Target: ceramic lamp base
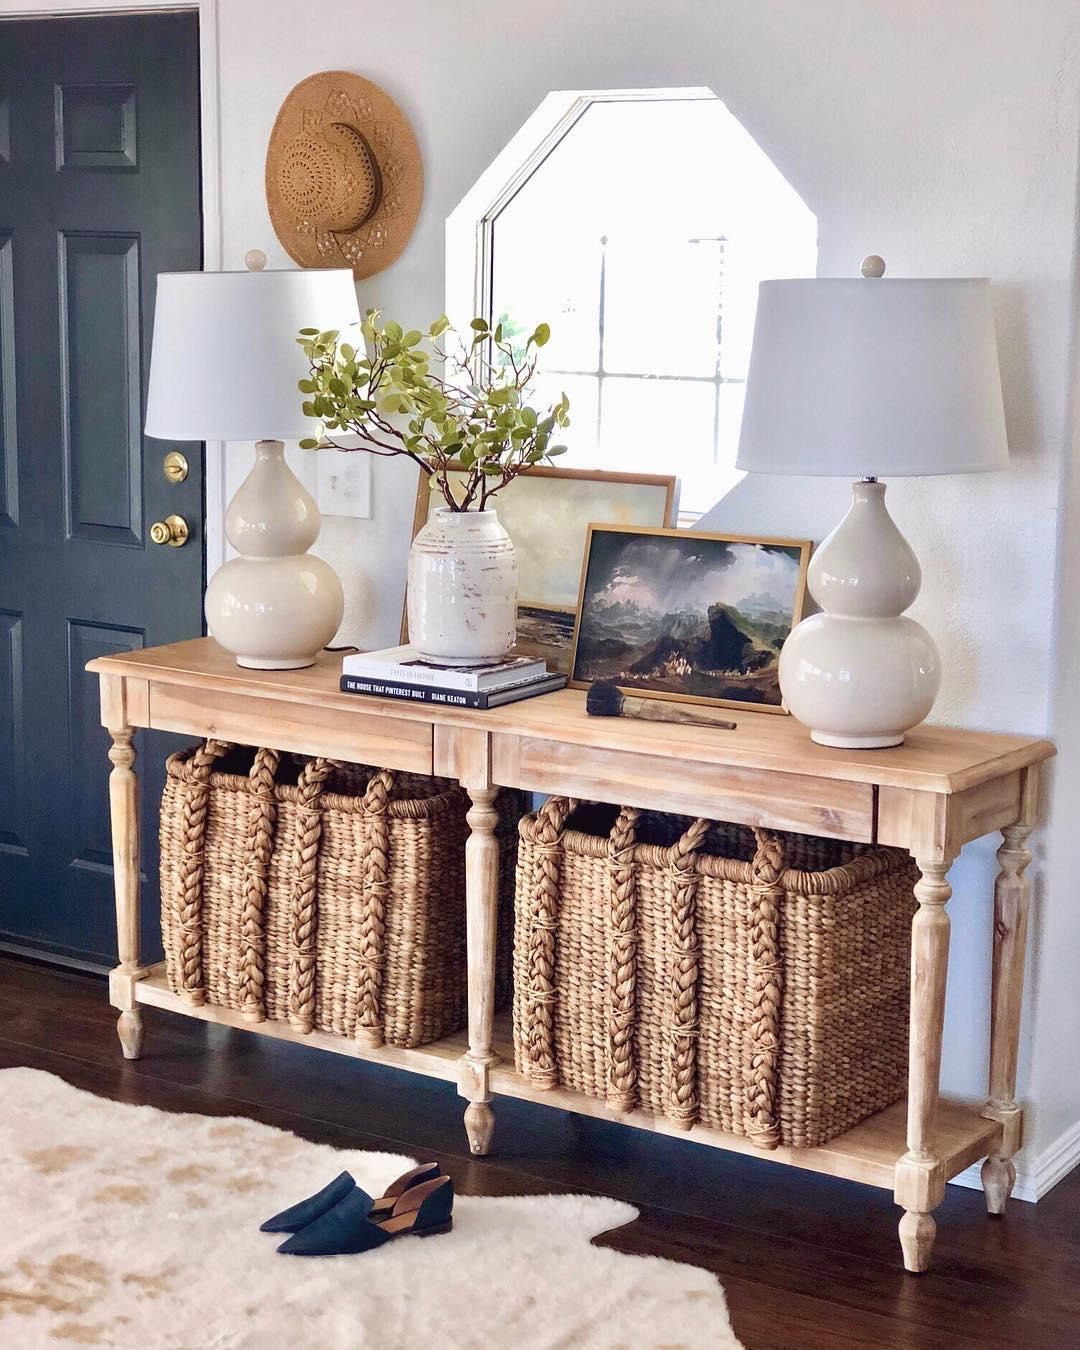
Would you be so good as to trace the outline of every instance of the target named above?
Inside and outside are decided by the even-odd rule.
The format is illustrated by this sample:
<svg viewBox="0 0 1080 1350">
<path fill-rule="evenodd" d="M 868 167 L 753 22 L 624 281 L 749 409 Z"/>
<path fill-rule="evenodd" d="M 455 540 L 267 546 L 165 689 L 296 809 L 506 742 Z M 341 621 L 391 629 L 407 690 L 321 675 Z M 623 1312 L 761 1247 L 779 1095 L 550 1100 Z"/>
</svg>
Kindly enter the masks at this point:
<svg viewBox="0 0 1080 1350">
<path fill-rule="evenodd" d="M 308 668 L 314 664 L 317 652 L 299 659 L 284 659 L 278 660 L 256 657 L 247 657 L 237 653 L 235 659 L 237 665 L 244 668 L 260 670 L 287 670 Z"/>
<path fill-rule="evenodd" d="M 322 559 L 308 553 L 264 559 L 236 558 L 224 564 L 212 577 L 206 593 L 205 610 L 208 630 L 221 646 L 235 655 L 238 665 L 254 669 L 298 669 L 312 665 L 318 653 L 334 638 L 343 614 L 343 591 L 335 572 Z"/>
<path fill-rule="evenodd" d="M 815 743 L 830 747 L 852 749 L 866 749 L 885 748 L 903 744 L 904 734 L 877 736 L 848 736 L 812 730 L 810 736 Z"/>
<path fill-rule="evenodd" d="M 343 617 L 344 601 L 341 584 L 334 570 L 322 559 L 306 551 L 317 538 L 321 522 L 318 507 L 286 463 L 281 441 L 257 442 L 255 466 L 230 503 L 225 516 L 226 536 L 242 556 L 229 560 L 212 576 L 205 595 L 205 612 L 209 633 L 246 668 L 272 670 L 297 669 L 312 666 L 319 652 L 333 639 Z"/>
<path fill-rule="evenodd" d="M 873 480 L 855 483 L 852 509 L 814 555 L 809 572 L 809 589 L 823 610 L 800 623 L 784 642 L 779 661 L 779 683 L 790 713 L 811 729 L 811 739 L 819 744 L 849 749 L 882 748 L 902 744 L 905 732 L 927 718 L 940 686 L 940 658 L 930 633 L 902 612 L 916 599 L 922 577 L 916 557 L 884 507 L 885 485 Z"/>
</svg>

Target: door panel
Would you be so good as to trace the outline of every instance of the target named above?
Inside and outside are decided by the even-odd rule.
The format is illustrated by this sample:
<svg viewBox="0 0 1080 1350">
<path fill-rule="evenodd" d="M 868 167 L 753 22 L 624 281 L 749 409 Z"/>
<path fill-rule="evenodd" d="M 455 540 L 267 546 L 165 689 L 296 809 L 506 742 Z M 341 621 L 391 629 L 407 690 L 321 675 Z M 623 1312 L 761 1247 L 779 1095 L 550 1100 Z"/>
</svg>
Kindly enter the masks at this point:
<svg viewBox="0 0 1080 1350">
<path fill-rule="evenodd" d="M 60 85 L 55 88 L 57 169 L 134 169 L 138 167 L 137 153 L 136 92 L 134 85 Z"/>
<path fill-rule="evenodd" d="M 16 525 L 18 516 L 18 460 L 17 401 L 15 371 L 13 270 L 12 265 L 13 246 L 10 232 L 0 230 L 0 527 Z"/>
<path fill-rule="evenodd" d="M 0 848 L 16 856 L 24 856 L 26 852 L 26 795 L 19 789 L 25 766 L 23 709 L 22 615 L 9 611 L 0 611 L 0 762 L 11 766 L 10 772 L 0 772 Z"/>
<path fill-rule="evenodd" d="M 142 547 L 142 461 L 139 296 L 139 241 L 137 236 L 62 233 L 60 240 L 60 351 L 62 428 L 68 535 Z"/>
<path fill-rule="evenodd" d="M 183 446 L 192 470 L 182 485 L 166 481 L 160 463 L 172 444 L 145 440 L 142 428 L 157 273 L 200 267 L 198 31 L 194 13 L 0 23 L 0 941 L 109 964 L 115 956 L 107 785 L 107 735 L 98 723 L 97 681 L 84 672 L 89 658 L 201 634 L 203 479 L 200 448 Z M 143 789 L 144 925 L 156 934 L 156 817 L 167 739 L 140 733 L 136 739 Z M 183 549 L 159 548 L 149 541 L 149 523 L 175 512 L 189 520 L 193 537 Z"/>
</svg>

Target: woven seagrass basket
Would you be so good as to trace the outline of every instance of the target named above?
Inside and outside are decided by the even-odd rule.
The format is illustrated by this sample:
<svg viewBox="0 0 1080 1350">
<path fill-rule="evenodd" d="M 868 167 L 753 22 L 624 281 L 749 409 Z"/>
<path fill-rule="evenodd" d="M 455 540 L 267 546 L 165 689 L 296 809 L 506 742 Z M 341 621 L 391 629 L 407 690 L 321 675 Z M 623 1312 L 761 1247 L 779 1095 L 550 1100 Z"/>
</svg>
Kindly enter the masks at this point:
<svg viewBox="0 0 1080 1350">
<path fill-rule="evenodd" d="M 360 1040 L 364 1045 L 420 1046 L 462 1029 L 467 1019 L 464 884 L 467 794 L 446 780 L 210 742 L 169 757 L 160 815 L 162 927 L 169 987 L 195 1003 L 207 1002 L 240 1011 L 249 1021 L 284 1020 L 301 1033 L 317 1029 Z M 510 996 L 512 903 L 518 821 L 526 805 L 520 794 L 503 791 L 497 799 L 501 866 L 497 996 L 505 1004 Z"/>
<path fill-rule="evenodd" d="M 517 1070 L 542 1089 L 563 1086 L 606 1101 L 616 1112 L 642 1108 L 687 1130 L 697 1122 L 748 1138 L 761 1148 L 820 1146 L 903 1095 L 906 1082 L 910 935 L 916 868 L 901 850 L 577 803 L 557 797 L 521 821 L 515 910 L 514 1037 Z"/>
</svg>

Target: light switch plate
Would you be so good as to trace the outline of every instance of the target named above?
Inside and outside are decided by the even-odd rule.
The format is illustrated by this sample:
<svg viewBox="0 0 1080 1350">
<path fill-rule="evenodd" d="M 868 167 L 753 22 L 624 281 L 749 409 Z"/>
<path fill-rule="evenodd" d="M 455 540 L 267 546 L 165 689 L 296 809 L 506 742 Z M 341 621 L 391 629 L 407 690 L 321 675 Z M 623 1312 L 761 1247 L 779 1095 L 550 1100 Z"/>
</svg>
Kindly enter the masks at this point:
<svg viewBox="0 0 1080 1350">
<path fill-rule="evenodd" d="M 337 516 L 355 518 L 371 518 L 372 512 L 371 455 L 362 451 L 346 451 L 322 449 L 316 452 L 317 470 L 316 500 L 320 511 L 324 516 Z"/>
</svg>

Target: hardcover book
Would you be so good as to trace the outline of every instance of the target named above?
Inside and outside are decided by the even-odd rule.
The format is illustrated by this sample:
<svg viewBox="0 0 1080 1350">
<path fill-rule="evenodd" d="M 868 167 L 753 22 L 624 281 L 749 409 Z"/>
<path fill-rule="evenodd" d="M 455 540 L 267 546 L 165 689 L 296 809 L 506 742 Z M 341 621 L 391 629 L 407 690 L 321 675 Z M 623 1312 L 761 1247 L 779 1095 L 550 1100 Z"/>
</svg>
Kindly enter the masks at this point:
<svg viewBox="0 0 1080 1350">
<path fill-rule="evenodd" d="M 351 654 L 342 659 L 342 676 L 359 677 L 413 686 L 422 686 L 467 692 L 489 692 L 529 683 L 547 675 L 546 661 L 524 657 L 512 657 L 505 661 L 479 666 L 444 666 L 422 660 L 411 645 L 404 645 L 372 652 Z"/>
<path fill-rule="evenodd" d="M 423 685 L 412 685 L 344 674 L 340 678 L 340 688 L 342 692 L 422 703 L 486 710 L 561 689 L 567 684 L 566 675 L 553 674 L 498 690 L 466 691 Z"/>
</svg>

